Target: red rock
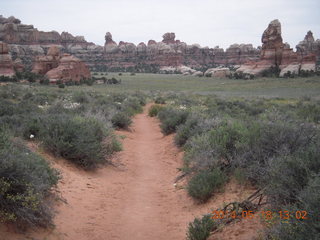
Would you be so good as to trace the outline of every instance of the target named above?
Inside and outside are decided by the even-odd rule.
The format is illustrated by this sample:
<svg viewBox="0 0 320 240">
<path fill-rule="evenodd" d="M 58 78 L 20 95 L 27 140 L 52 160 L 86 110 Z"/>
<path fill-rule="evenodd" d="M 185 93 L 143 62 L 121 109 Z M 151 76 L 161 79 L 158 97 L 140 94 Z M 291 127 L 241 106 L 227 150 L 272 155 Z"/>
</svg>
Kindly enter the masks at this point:
<svg viewBox="0 0 320 240">
<path fill-rule="evenodd" d="M 13 63 L 14 67 L 14 70 L 17 72 L 21 72 L 25 71 L 25 67 L 24 64 L 23 64 L 21 59 L 17 58 Z"/>
<path fill-rule="evenodd" d="M 66 44 L 80 44 L 84 46 L 92 45 L 93 43 L 86 42 L 83 36 L 79 36 L 73 37 L 70 33 L 64 32 L 60 35 L 58 32 L 54 31 L 48 32 L 38 31 L 33 25 L 29 25 L 21 24 L 20 20 L 13 17 L 5 18 L 2 16 L 0 16 L 0 41 L 3 41 L 9 44 L 20 44 L 24 45 L 29 44 L 45 44 L 50 45 L 55 44 L 59 45 L 60 44 L 66 46 Z"/>
<path fill-rule="evenodd" d="M 167 44 L 174 44 L 176 43 L 175 38 L 175 33 L 166 33 L 163 35 L 163 40 L 161 41 Z"/>
<path fill-rule="evenodd" d="M 116 44 L 116 42 L 114 42 L 112 38 L 112 34 L 109 32 L 107 32 L 105 36 L 105 44 L 111 44 L 109 43 Z"/>
<path fill-rule="evenodd" d="M 11 57 L 9 53 L 9 49 L 7 44 L 3 42 L 0 42 L 0 76 L 6 76 L 10 77 L 14 75 L 15 74 L 14 69 L 13 63 Z"/>
<path fill-rule="evenodd" d="M 148 46 L 157 44 L 155 40 L 149 40 L 148 42 Z"/>
<path fill-rule="evenodd" d="M 313 34 L 311 31 L 308 31 L 308 32 L 303 41 L 302 41 L 296 46 L 297 52 L 301 58 L 302 58 L 310 54 L 314 54 L 316 57 L 317 61 L 320 61 L 320 41 L 319 39 L 315 41 Z"/>
<path fill-rule="evenodd" d="M 45 74 L 52 69 L 58 67 L 60 59 L 60 51 L 58 47 L 56 46 L 51 46 L 48 51 L 48 52 L 46 56 L 37 56 L 33 67 L 32 72 L 43 75 Z"/>
<path fill-rule="evenodd" d="M 59 80 L 63 82 L 72 81 L 76 81 L 78 82 L 83 79 L 87 79 L 91 78 L 91 75 L 89 70 L 87 66 L 79 59 L 69 54 L 64 54 L 61 58 L 59 62 L 59 66 L 47 72 L 46 75 L 52 83 L 56 82 Z"/>
<path fill-rule="evenodd" d="M 316 59 L 314 54 L 309 53 L 315 50 L 310 50 L 311 46 L 314 41 L 313 37 L 311 32 L 308 33 L 304 40 L 297 49 L 300 49 L 300 52 L 294 52 L 292 48 L 286 43 L 284 44 L 282 39 L 281 32 L 281 25 L 278 20 L 274 20 L 269 24 L 267 29 L 264 32 L 262 36 L 262 47 L 260 59 L 259 61 L 250 61 L 242 65 L 237 71 L 247 74 L 260 75 L 264 71 L 269 69 L 272 67 L 278 67 L 281 71 L 279 76 L 284 76 L 288 72 L 294 74 L 298 74 L 300 70 L 301 64 L 305 63 L 304 69 L 313 69 L 313 64 L 315 67 Z"/>
</svg>

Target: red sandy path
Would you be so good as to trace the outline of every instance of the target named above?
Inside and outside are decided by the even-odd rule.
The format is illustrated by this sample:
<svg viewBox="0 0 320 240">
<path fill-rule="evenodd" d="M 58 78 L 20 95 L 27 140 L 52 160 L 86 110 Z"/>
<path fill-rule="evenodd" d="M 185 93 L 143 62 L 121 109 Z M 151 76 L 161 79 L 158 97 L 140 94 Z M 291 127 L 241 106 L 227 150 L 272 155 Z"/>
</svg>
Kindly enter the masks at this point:
<svg viewBox="0 0 320 240">
<path fill-rule="evenodd" d="M 244 198 L 249 192 L 243 193 L 241 187 L 230 183 L 226 188 L 224 193 L 218 194 L 207 203 L 202 205 L 195 204 L 187 195 L 185 190 L 178 188 L 173 185 L 175 178 L 178 174 L 177 168 L 182 164 L 182 153 L 173 144 L 172 136 L 163 136 L 159 128 L 158 119 L 147 117 L 146 108 L 144 113 L 135 116 L 131 132 L 119 132 L 120 135 L 125 135 L 123 142 L 123 151 L 116 156 L 114 161 L 120 167 L 112 167 L 108 166 L 92 173 L 88 173 L 78 169 L 61 159 L 56 159 L 49 155 L 42 153 L 45 157 L 53 162 L 53 166 L 61 171 L 63 178 L 58 187 L 61 194 L 68 204 L 61 203 L 56 208 L 58 213 L 55 218 L 56 228 L 49 232 L 34 232 L 21 235 L 7 232 L 4 227 L 0 227 L 0 239 L 11 240 L 25 239 L 68 240 L 146 240 L 164 240 L 185 239 L 187 224 L 197 216 L 210 212 L 210 208 L 216 208 L 227 202 Z M 237 233 L 237 240 L 242 238 Z M 228 233 L 225 239 L 229 239 Z M 248 239 L 246 235 L 242 239 Z"/>
</svg>

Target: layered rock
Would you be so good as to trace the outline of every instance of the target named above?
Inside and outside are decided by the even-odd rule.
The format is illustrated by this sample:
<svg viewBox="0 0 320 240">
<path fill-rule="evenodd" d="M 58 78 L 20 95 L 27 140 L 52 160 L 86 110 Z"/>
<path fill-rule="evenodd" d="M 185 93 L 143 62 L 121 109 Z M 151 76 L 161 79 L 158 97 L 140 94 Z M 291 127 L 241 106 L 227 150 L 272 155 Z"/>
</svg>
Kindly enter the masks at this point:
<svg viewBox="0 0 320 240">
<path fill-rule="evenodd" d="M 250 44 L 234 44 L 225 50 L 218 47 L 210 48 L 206 47 L 202 47 L 197 44 L 190 45 L 186 43 L 176 39 L 175 33 L 164 33 L 162 41 L 149 40 L 147 44 L 142 42 L 137 45 L 125 41 L 115 42 L 109 32 L 105 34 L 105 45 L 101 46 L 86 42 L 84 37 L 78 36 L 75 37 L 69 33 L 65 32 L 59 33 L 54 31 L 50 32 L 45 32 L 39 31 L 31 25 L 23 25 L 20 20 L 13 17 L 5 18 L 0 16 L 0 39 L 9 44 L 10 53 L 13 59 L 19 58 L 25 66 L 31 66 L 33 60 L 35 56 L 41 56 L 46 57 L 49 65 L 50 63 L 47 53 L 50 46 L 54 44 L 63 52 L 71 54 L 83 61 L 92 68 L 112 71 L 157 71 L 163 67 L 171 67 L 187 66 L 193 69 L 203 70 L 219 66 L 241 65 L 240 71 L 256 75 L 272 67 L 278 67 L 283 70 L 289 65 L 295 64 L 304 69 L 313 69 L 314 64 L 312 55 L 314 53 L 320 64 L 320 40 L 314 40 L 311 32 L 308 33 L 304 40 L 297 45 L 297 53 L 283 42 L 281 34 L 281 23 L 277 20 L 272 21 L 262 35 L 262 48 L 255 48 Z"/>
<path fill-rule="evenodd" d="M 238 65 L 243 64 L 249 61 L 254 61 L 259 60 L 260 50 L 255 48 L 254 48 L 252 44 L 233 44 L 228 48 L 226 49 L 225 56 L 225 64 L 228 65 Z"/>
<path fill-rule="evenodd" d="M 320 63 L 320 39 L 315 40 L 311 31 L 308 31 L 303 41 L 300 42 L 296 47 L 297 52 L 300 56 L 301 57 L 305 57 L 311 54 L 315 54 L 316 58 L 318 63 Z"/>
<path fill-rule="evenodd" d="M 83 36 L 78 36 L 74 37 L 73 35 L 67 32 L 63 32 L 62 35 L 55 31 L 48 32 L 38 31 L 33 25 L 29 25 L 21 24 L 20 20 L 13 17 L 5 18 L 0 14 L 0 41 L 3 41 L 9 44 L 19 44 L 23 45 L 38 44 L 51 44 L 64 45 L 72 43 L 73 44 L 80 44 L 84 45 L 93 44 L 86 42 Z"/>
<path fill-rule="evenodd" d="M 4 76 L 11 77 L 15 74 L 14 69 L 14 65 L 11 57 L 9 53 L 9 49 L 7 44 L 3 42 L 0 42 L 0 76 Z M 1 22 L 1 17 L 0 20 Z"/>
<path fill-rule="evenodd" d="M 5 18 L 0 14 L 0 41 L 3 41 L 9 44 L 9 48 L 13 59 L 19 58 L 24 65 L 31 67 L 34 57 L 45 54 L 51 45 L 56 45 L 65 52 L 73 53 L 77 52 L 79 56 L 92 61 L 92 52 L 95 54 L 97 49 L 94 44 L 86 41 L 83 36 L 74 36 L 67 32 L 62 32 L 60 35 L 57 31 L 46 32 L 40 31 L 32 25 L 28 25 L 22 24 L 20 20 L 13 17 Z M 99 47 L 100 55 L 103 55 L 103 48 Z M 95 46 L 92 49 L 91 46 Z M 96 56 L 99 56 L 98 52 Z M 95 55 L 93 59 L 96 59 Z"/>
<path fill-rule="evenodd" d="M 20 58 L 15 58 L 17 59 L 13 62 L 14 70 L 17 72 L 21 72 L 25 71 L 25 67 Z"/>
<path fill-rule="evenodd" d="M 91 77 L 89 69 L 81 60 L 76 57 L 69 54 L 65 54 L 61 55 L 60 50 L 58 46 L 53 45 L 49 49 L 46 56 L 38 56 L 35 61 L 32 72 L 43 75 L 46 75 L 51 83 L 57 82 L 59 80 L 63 82 L 70 81 L 79 81 L 83 79 L 87 79 Z"/>
<path fill-rule="evenodd" d="M 220 48 L 216 48 L 212 49 L 207 47 L 203 48 L 197 44 L 190 45 L 175 39 L 175 33 L 164 33 L 162 42 L 157 42 L 154 40 L 149 40 L 147 45 L 143 42 L 136 46 L 132 43 L 122 42 L 122 41 L 118 44 L 112 39 L 112 35 L 108 32 L 106 35 L 106 42 L 104 47 L 106 64 L 109 67 L 136 67 L 142 65 L 152 65 L 160 67 L 158 68 L 167 67 L 188 66 L 192 68 L 206 68 L 216 65 L 231 65 L 240 64 L 250 60 L 255 60 L 259 58 L 260 50 L 256 49 L 250 44 L 233 45 L 225 51 Z"/>
<path fill-rule="evenodd" d="M 281 25 L 279 20 L 273 20 L 268 26 L 266 30 L 263 33 L 261 41 L 262 41 L 262 48 L 260 58 L 258 61 L 249 61 L 241 66 L 237 71 L 245 74 L 256 75 L 261 75 L 265 71 L 272 69 L 270 68 L 280 69 L 280 75 L 281 77 L 288 73 L 293 74 L 299 74 L 301 69 L 308 69 L 308 71 L 315 71 L 316 61 L 316 55 L 314 54 L 315 50 L 311 46 L 314 40 L 310 33 L 308 33 L 304 41 L 300 43 L 301 45 L 300 52 L 294 52 L 288 43 L 284 43 L 281 34 Z"/>
<path fill-rule="evenodd" d="M 47 72 L 54 68 L 58 67 L 60 59 L 60 51 L 58 47 L 56 46 L 51 46 L 48 51 L 47 55 L 45 56 L 38 56 L 35 58 L 35 62 L 32 71 L 33 72 L 37 74 L 45 75 Z"/>
<path fill-rule="evenodd" d="M 87 79 L 91 77 L 90 71 L 89 70 L 87 66 L 79 59 L 69 54 L 63 54 L 63 55 L 60 60 L 59 63 L 58 67 L 54 68 L 46 73 L 46 76 L 49 78 L 50 82 L 56 82 L 60 80 L 60 81 L 64 82 L 71 81 L 75 81 L 79 82 L 83 79 Z"/>
</svg>

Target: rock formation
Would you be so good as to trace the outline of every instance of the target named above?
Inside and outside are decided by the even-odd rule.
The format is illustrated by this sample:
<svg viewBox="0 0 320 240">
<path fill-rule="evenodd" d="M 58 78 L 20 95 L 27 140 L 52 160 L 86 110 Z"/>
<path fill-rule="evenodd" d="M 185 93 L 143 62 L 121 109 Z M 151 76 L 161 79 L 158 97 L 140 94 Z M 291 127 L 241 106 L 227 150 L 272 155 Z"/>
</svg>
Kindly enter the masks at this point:
<svg viewBox="0 0 320 240">
<path fill-rule="evenodd" d="M 39 31 L 31 25 L 21 24 L 20 20 L 13 17 L 5 18 L 0 14 L 0 40 L 5 42 L 9 44 L 19 44 L 23 45 L 30 44 L 58 44 L 65 45 L 69 43 L 86 45 L 90 44 L 85 41 L 84 37 L 80 36 L 73 37 L 70 33 L 64 32 L 60 35 L 59 33 L 55 31 L 47 32 Z"/>
<path fill-rule="evenodd" d="M 204 76 L 209 77 L 220 78 L 224 78 L 228 77 L 231 73 L 230 69 L 228 68 L 210 68 L 212 69 L 208 69 L 204 74 Z"/>
<path fill-rule="evenodd" d="M 60 60 L 59 63 L 58 67 L 52 69 L 46 73 L 46 75 L 52 83 L 60 80 L 61 82 L 74 81 L 78 82 L 83 79 L 87 79 L 91 77 L 90 71 L 89 70 L 87 66 L 79 59 L 69 54 L 63 54 L 63 55 Z"/>
<path fill-rule="evenodd" d="M 85 41 L 84 37 L 78 36 L 74 36 L 66 32 L 59 33 L 54 31 L 50 32 L 45 32 L 39 31 L 31 25 L 22 24 L 20 20 L 13 17 L 5 18 L 0 15 L 0 40 L 9 44 L 9 49 L 13 60 L 20 59 L 25 66 L 31 66 L 35 56 L 45 57 L 38 64 L 51 64 L 56 65 L 50 54 L 47 54 L 51 45 L 55 45 L 64 53 L 68 53 L 78 58 L 95 70 L 157 72 L 164 67 L 173 67 L 186 66 L 190 68 L 204 71 L 210 68 L 215 68 L 219 66 L 229 66 L 242 65 L 238 70 L 249 74 L 258 75 L 272 67 L 278 67 L 284 72 L 289 65 L 299 65 L 299 69 L 314 69 L 314 57 L 320 65 L 320 40 L 314 40 L 312 32 L 308 32 L 304 40 L 297 45 L 297 52 L 294 52 L 289 45 L 283 42 L 281 34 L 281 23 L 277 20 L 272 21 L 262 35 L 262 47 L 255 48 L 250 44 L 234 44 L 225 50 L 217 46 L 213 48 L 202 47 L 197 44 L 188 44 L 182 41 L 176 39 L 175 33 L 164 33 L 162 41 L 149 40 L 147 44 L 142 42 L 137 45 L 128 42 L 122 41 L 118 43 L 114 41 L 111 33 L 107 32 L 105 36 L 105 45 L 101 46 Z M 39 66 L 39 69 L 47 70 L 44 66 Z M 33 71 L 39 71 L 36 66 Z"/>
<path fill-rule="evenodd" d="M 38 56 L 35 58 L 35 62 L 33 67 L 32 72 L 39 74 L 44 75 L 49 71 L 54 68 L 58 67 L 60 59 L 60 51 L 58 47 L 54 45 L 50 47 L 46 56 Z"/>
<path fill-rule="evenodd" d="M 317 62 L 320 63 L 320 39 L 315 40 L 311 31 L 308 31 L 303 41 L 302 41 L 296 46 L 297 52 L 300 56 L 301 57 L 305 57 L 311 54 L 315 54 L 317 59 Z"/>
<path fill-rule="evenodd" d="M 38 56 L 35 61 L 32 72 L 43 75 L 46 75 L 50 81 L 50 82 L 54 83 L 59 80 L 63 82 L 72 81 L 79 81 L 83 79 L 87 79 L 91 77 L 90 71 L 86 65 L 79 59 L 69 54 L 64 54 L 61 56 L 59 47 L 55 45 L 50 47 L 46 56 Z"/>
<path fill-rule="evenodd" d="M 14 69 L 14 65 L 12 61 L 11 57 L 9 53 L 9 49 L 7 44 L 3 42 L 0 42 L 0 76 L 4 76 L 11 77 L 15 74 Z M 0 20 L 1 22 L 1 18 Z"/>
<path fill-rule="evenodd" d="M 270 70 L 272 68 L 276 69 L 280 69 L 280 76 L 282 77 L 287 73 L 294 74 L 298 74 L 301 70 L 310 71 L 315 71 L 316 63 L 315 46 L 314 49 L 311 42 L 314 42 L 313 36 L 311 37 L 312 33 L 308 33 L 304 41 L 300 43 L 300 52 L 294 52 L 292 48 L 290 48 L 289 44 L 283 42 L 281 34 L 281 25 L 279 20 L 273 20 L 268 26 L 264 32 L 261 39 L 262 43 L 262 48 L 260 58 L 258 61 L 249 61 L 241 66 L 237 71 L 246 74 L 255 75 L 259 75 L 266 71 Z"/>
</svg>

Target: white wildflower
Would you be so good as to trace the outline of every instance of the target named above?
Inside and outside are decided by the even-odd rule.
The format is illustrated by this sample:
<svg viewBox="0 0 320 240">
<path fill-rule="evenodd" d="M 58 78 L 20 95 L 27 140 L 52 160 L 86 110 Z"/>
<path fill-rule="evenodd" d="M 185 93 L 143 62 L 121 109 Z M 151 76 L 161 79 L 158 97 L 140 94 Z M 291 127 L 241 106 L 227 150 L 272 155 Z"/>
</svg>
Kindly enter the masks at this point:
<svg viewBox="0 0 320 240">
<path fill-rule="evenodd" d="M 30 139 L 33 139 L 35 137 L 32 133 L 30 136 Z"/>
</svg>

